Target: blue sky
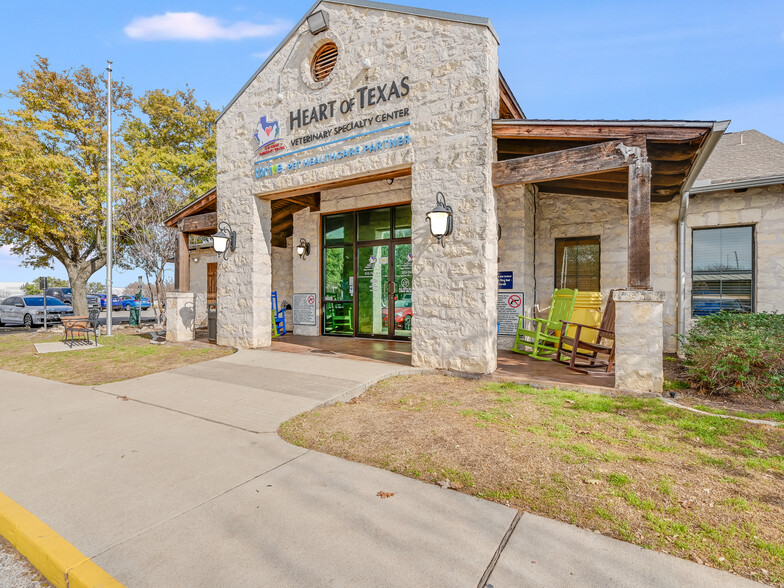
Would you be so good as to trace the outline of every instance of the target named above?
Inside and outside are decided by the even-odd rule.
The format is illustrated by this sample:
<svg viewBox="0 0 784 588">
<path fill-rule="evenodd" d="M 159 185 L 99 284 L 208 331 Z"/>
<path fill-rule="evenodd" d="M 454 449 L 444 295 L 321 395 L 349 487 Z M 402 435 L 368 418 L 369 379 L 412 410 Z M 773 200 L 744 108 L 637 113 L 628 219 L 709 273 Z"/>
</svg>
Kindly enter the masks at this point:
<svg viewBox="0 0 784 588">
<path fill-rule="evenodd" d="M 528 118 L 622 118 L 733 120 L 730 131 L 754 128 L 784 142 L 784 1 L 663 1 L 638 3 L 582 0 L 545 2 L 452 0 L 414 0 L 416 6 L 490 17 L 500 35 L 500 66 Z M 312 3 L 308 1 L 234 3 L 191 0 L 116 2 L 41 0 L 34 2 L 4 2 L 3 58 L 0 62 L 0 93 L 17 85 L 17 71 L 29 68 L 37 54 L 48 57 L 57 70 L 84 65 L 100 71 L 108 58 L 114 61 L 114 72 L 140 94 L 149 89 L 194 87 L 198 96 L 219 109 L 230 100 Z M 29 281 L 42 271 L 21 268 L 5 247 L 0 249 L 0 281 Z M 115 274 L 115 284 L 124 285 L 139 274 L 135 271 Z M 66 277 L 63 268 L 58 264 L 51 274 Z M 0 110 L 10 105 L 0 98 Z M 103 270 L 92 279 L 105 279 Z"/>
</svg>

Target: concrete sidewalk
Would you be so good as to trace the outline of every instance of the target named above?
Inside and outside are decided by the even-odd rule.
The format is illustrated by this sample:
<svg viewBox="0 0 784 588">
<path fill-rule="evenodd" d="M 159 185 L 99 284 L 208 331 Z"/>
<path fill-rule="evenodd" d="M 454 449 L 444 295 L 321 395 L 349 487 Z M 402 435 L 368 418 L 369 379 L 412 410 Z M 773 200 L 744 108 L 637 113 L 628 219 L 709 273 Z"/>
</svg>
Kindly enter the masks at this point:
<svg viewBox="0 0 784 588">
<path fill-rule="evenodd" d="M 274 433 L 279 423 L 304 410 L 357 394 L 370 382 L 410 369 L 381 363 L 265 351 L 244 351 L 225 358 L 125 382 L 89 388 L 61 384 L 9 372 L 0 372 L 0 490 L 27 508 L 126 586 L 258 586 L 361 585 L 384 586 L 475 586 L 484 576 L 492 586 L 756 586 L 744 579 L 531 515 L 519 518 L 514 510 L 377 469 L 289 445 Z M 379 499 L 378 491 L 394 492 L 393 498 Z"/>
</svg>

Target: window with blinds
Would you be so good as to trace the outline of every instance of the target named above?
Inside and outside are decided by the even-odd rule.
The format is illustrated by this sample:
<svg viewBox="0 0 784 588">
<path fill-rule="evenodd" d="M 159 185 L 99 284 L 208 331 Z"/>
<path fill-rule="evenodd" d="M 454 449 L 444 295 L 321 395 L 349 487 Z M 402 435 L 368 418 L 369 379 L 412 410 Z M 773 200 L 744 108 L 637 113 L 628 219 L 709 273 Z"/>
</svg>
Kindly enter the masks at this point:
<svg viewBox="0 0 784 588">
<path fill-rule="evenodd" d="M 555 289 L 566 288 L 597 292 L 600 291 L 600 237 L 579 237 L 581 238 L 555 239 Z"/>
<path fill-rule="evenodd" d="M 754 263 L 753 226 L 693 229 L 692 254 L 692 317 L 706 316 L 722 310 L 740 312 L 754 312 Z"/>
<path fill-rule="evenodd" d="M 313 58 L 311 65 L 311 69 L 312 75 L 315 81 L 321 81 L 328 77 L 334 68 L 338 57 L 338 48 L 334 42 L 327 42 L 319 48 Z"/>
</svg>

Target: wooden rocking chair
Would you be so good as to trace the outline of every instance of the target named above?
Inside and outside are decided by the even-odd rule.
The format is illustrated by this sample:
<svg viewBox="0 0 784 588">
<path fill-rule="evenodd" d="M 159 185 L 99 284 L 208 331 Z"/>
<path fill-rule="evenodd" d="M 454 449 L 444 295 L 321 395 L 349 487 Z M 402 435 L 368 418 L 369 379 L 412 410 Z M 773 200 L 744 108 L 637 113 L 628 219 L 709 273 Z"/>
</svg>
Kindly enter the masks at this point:
<svg viewBox="0 0 784 588">
<path fill-rule="evenodd" d="M 611 289 L 599 327 L 564 321 L 558 345 L 556 360 L 567 365 L 569 369 L 580 373 L 594 375 L 614 375 L 615 345 L 615 306 L 613 296 L 615 290 Z M 594 341 L 581 340 L 581 335 L 586 328 L 596 332 Z M 575 327 L 574 332 L 568 335 L 569 326 Z M 606 354 L 606 359 L 598 356 Z"/>
<path fill-rule="evenodd" d="M 557 346 L 560 339 L 563 322 L 570 320 L 575 304 L 578 291 L 569 289 L 559 289 L 554 292 L 547 319 L 542 319 L 519 316 L 515 342 L 511 350 L 518 353 L 529 355 L 534 358 L 544 360 L 550 360 L 554 358 L 545 356 L 557 353 Z M 524 320 L 532 321 L 535 329 L 531 330 L 523 328 Z M 530 350 L 520 348 L 530 346 Z"/>
</svg>

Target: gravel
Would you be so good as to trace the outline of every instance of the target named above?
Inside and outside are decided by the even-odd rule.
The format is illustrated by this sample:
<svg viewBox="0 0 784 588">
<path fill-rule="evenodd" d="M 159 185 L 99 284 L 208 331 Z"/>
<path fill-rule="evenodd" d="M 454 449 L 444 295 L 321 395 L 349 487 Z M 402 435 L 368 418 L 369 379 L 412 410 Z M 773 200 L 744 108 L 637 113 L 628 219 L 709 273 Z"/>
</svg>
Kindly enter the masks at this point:
<svg viewBox="0 0 784 588">
<path fill-rule="evenodd" d="M 13 548 L 4 538 L 0 537 L 0 588 L 51 588 L 51 586 L 30 563 Z"/>
</svg>

